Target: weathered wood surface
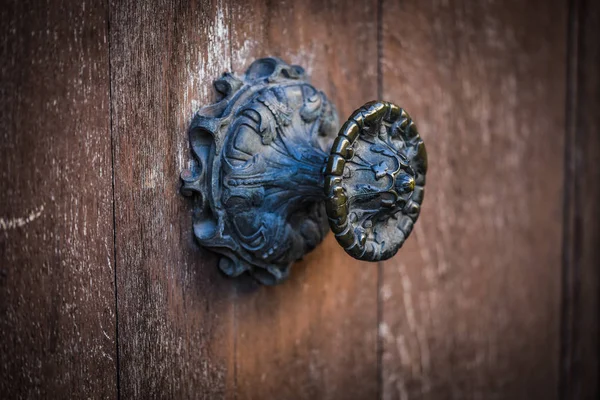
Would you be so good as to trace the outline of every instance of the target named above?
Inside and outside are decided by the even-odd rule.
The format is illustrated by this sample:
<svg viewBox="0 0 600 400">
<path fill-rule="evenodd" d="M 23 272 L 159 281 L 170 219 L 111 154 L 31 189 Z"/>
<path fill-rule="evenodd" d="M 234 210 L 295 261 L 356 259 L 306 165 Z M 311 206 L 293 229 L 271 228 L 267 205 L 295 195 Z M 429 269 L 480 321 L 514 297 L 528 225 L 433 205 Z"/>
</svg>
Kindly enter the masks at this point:
<svg viewBox="0 0 600 400">
<path fill-rule="evenodd" d="M 116 220 L 115 224 L 119 335 L 120 393 L 122 398 L 220 398 L 225 394 L 227 381 L 233 370 L 227 366 L 234 349 L 231 339 L 232 305 L 230 298 L 233 291 L 232 283 L 217 272 L 215 256 L 195 245 L 191 228 L 191 202 L 179 194 L 179 175 L 190 160 L 187 129 L 194 111 L 213 100 L 211 81 L 229 68 L 229 17 L 225 3 L 167 1 L 160 3 L 133 1 L 111 1 L 110 6 L 111 31 L 110 36 Z"/>
<path fill-rule="evenodd" d="M 377 265 L 359 262 L 348 257 L 330 234 L 321 246 L 293 267 L 290 279 L 279 287 L 260 288 L 250 283 L 237 283 L 235 318 L 236 324 L 236 386 L 238 399 L 370 399 L 377 398 Z M 257 57 L 276 55 L 291 63 L 297 63 L 306 69 L 314 85 L 325 92 L 338 108 L 340 119 L 345 120 L 352 111 L 377 96 L 377 58 L 376 1 L 338 2 L 304 1 L 267 3 L 256 2 L 238 2 L 231 8 L 232 68 L 240 73 Z"/>
<path fill-rule="evenodd" d="M 20 1 L 4 2 L 0 10 L 0 225 L 0 397 L 7 399 L 26 398 L 114 398 L 116 394 L 115 300 L 114 293 L 112 207 L 107 24 L 106 4 L 85 4 L 74 1 Z"/>
<path fill-rule="evenodd" d="M 300 399 L 595 399 L 598 395 L 598 308 L 600 248 L 600 158 L 598 7 L 592 0 L 565 2 L 373 1 L 115 1 L 107 4 L 16 2 L 0 10 L 0 119 L 3 124 L 0 164 L 0 397 L 113 398 Z M 306 67 L 314 83 L 334 101 L 342 119 L 365 102 L 378 97 L 399 103 L 413 115 L 427 144 L 431 163 L 422 215 L 413 234 L 395 259 L 378 265 L 351 260 L 330 235 L 320 247 L 293 268 L 291 280 L 276 288 L 257 287 L 250 279 L 229 280 L 216 271 L 217 256 L 197 247 L 191 231 L 191 202 L 179 195 L 179 173 L 190 161 L 186 129 L 195 110 L 213 100 L 212 80 L 224 71 L 242 72 L 256 58 L 272 54 Z"/>
<path fill-rule="evenodd" d="M 569 400 L 582 399 L 597 399 L 600 395 L 599 381 L 600 331 L 600 175 L 600 84 L 600 5 L 597 1 L 582 0 L 570 2 L 568 41 L 569 45 L 567 87 L 567 121 L 565 187 L 565 218 L 563 284 L 563 307 L 560 390 L 561 399 Z"/>
<path fill-rule="evenodd" d="M 383 98 L 401 103 L 415 119 L 428 148 L 430 162 L 424 207 L 413 236 L 394 259 L 385 263 L 381 293 L 383 312 L 380 330 L 384 345 L 382 375 L 383 399 L 558 399 L 559 345 L 565 117 L 566 3 L 561 1 L 505 2 L 437 1 L 383 1 L 382 79 Z"/>
</svg>

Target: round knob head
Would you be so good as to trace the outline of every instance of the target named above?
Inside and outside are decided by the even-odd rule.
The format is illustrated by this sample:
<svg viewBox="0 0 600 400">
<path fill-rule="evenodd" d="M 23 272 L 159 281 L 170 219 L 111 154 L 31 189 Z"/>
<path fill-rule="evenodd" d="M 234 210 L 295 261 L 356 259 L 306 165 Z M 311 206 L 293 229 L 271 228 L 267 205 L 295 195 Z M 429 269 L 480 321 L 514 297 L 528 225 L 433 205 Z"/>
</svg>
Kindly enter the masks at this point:
<svg viewBox="0 0 600 400">
<path fill-rule="evenodd" d="M 375 261 L 388 259 L 396 253 L 409 235 L 418 217 L 424 194 L 425 177 L 427 168 L 427 157 L 425 147 L 411 118 L 405 111 L 392 103 L 378 101 L 368 103 L 354 112 L 343 126 L 333 144 L 325 171 L 325 181 L 326 209 L 331 229 L 340 245 L 352 256 L 362 260 Z"/>
</svg>

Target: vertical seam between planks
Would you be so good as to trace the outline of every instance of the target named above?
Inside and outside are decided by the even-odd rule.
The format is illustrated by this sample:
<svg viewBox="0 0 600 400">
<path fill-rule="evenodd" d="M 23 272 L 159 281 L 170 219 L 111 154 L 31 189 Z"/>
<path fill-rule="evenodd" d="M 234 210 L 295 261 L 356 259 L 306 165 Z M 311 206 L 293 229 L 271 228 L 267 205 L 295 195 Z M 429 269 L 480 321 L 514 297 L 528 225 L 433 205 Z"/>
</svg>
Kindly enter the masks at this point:
<svg viewBox="0 0 600 400">
<path fill-rule="evenodd" d="M 383 281 L 383 262 L 379 261 L 377 266 L 376 301 L 377 310 L 376 327 L 376 351 L 377 373 L 377 394 L 378 399 L 383 399 L 383 394 L 383 339 L 380 327 L 383 321 L 383 300 L 381 297 L 381 292 Z M 378 100 L 383 100 L 383 75 L 382 71 L 383 45 L 383 0 L 378 0 L 376 13 L 377 57 L 377 96 Z"/>
<path fill-rule="evenodd" d="M 580 145 L 577 113 L 578 105 L 578 89 L 580 46 L 580 28 L 581 2 L 577 0 L 568 1 L 566 79 L 565 129 L 564 177 L 563 192 L 563 221 L 561 289 L 560 346 L 558 391 L 560 400 L 576 399 L 577 388 L 576 365 L 576 350 L 578 333 L 576 321 L 577 317 L 578 295 L 580 284 L 580 214 L 580 184 L 578 176 L 579 166 L 577 154 Z"/>
<path fill-rule="evenodd" d="M 119 336 L 118 301 L 117 278 L 117 256 L 116 213 L 115 184 L 115 146 L 114 133 L 113 104 L 112 63 L 111 41 L 110 8 L 111 5 L 110 0 L 106 0 L 107 10 L 107 14 L 106 18 L 107 28 L 108 54 L 109 95 L 109 116 L 111 152 L 111 170 L 112 198 L 113 239 L 113 263 L 114 267 L 113 271 L 114 285 L 115 329 L 116 366 L 116 379 L 117 399 L 120 400 L 121 396 L 120 379 L 120 359 Z"/>
</svg>

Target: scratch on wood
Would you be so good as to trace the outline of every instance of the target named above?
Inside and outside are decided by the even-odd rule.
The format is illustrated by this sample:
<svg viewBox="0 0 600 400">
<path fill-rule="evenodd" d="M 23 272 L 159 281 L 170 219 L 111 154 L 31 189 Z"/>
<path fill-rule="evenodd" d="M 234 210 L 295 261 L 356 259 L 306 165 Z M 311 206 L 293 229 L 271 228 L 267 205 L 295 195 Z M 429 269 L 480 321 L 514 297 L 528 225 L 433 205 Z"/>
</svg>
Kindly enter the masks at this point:
<svg viewBox="0 0 600 400">
<path fill-rule="evenodd" d="M 6 230 L 18 228 L 25 226 L 27 224 L 32 222 L 38 218 L 42 215 L 44 209 L 44 205 L 41 205 L 24 217 L 10 218 L 4 218 L 0 217 L 0 230 Z"/>
</svg>

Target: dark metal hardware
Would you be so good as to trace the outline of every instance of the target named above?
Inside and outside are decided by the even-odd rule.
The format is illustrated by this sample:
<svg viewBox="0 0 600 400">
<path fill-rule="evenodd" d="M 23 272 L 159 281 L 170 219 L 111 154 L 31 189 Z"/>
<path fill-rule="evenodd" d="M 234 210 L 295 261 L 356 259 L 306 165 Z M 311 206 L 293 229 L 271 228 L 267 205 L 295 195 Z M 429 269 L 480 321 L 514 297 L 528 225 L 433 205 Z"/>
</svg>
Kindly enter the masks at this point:
<svg viewBox="0 0 600 400">
<path fill-rule="evenodd" d="M 337 112 L 325 95 L 309 84 L 303 69 L 276 58 L 264 58 L 254 62 L 241 79 L 227 72 L 213 83 L 219 97 L 217 103 L 199 109 L 190 126 L 190 140 L 194 158 L 193 168 L 182 172 L 182 193 L 193 198 L 195 205 L 193 213 L 194 234 L 201 245 L 222 255 L 219 266 L 228 276 L 236 276 L 248 270 L 262 284 L 277 284 L 288 276 L 291 264 L 316 247 L 331 228 L 339 244 L 353 257 L 369 261 L 384 260 L 394 255 L 411 232 L 420 212 L 427 164 L 425 147 L 410 116 L 396 105 L 382 101 L 369 102 L 354 112 L 338 132 Z"/>
</svg>

